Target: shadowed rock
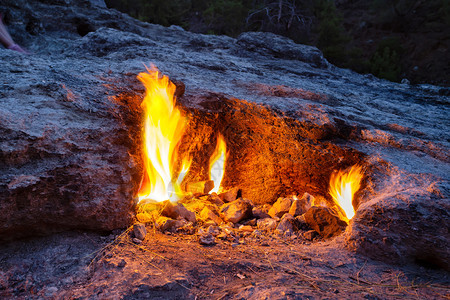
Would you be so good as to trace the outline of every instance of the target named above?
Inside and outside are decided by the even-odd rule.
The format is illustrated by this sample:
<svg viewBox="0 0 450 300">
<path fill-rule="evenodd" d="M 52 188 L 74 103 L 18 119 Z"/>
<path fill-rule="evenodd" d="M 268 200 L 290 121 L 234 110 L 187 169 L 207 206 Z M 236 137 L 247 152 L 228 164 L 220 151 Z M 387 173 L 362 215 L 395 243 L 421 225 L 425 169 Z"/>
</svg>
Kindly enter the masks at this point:
<svg viewBox="0 0 450 300">
<path fill-rule="evenodd" d="M 328 208 L 324 207 L 313 206 L 303 215 L 307 224 L 324 238 L 329 238 L 341 234 L 343 230 L 347 227 L 347 223 L 341 220 L 335 215 Z"/>
</svg>

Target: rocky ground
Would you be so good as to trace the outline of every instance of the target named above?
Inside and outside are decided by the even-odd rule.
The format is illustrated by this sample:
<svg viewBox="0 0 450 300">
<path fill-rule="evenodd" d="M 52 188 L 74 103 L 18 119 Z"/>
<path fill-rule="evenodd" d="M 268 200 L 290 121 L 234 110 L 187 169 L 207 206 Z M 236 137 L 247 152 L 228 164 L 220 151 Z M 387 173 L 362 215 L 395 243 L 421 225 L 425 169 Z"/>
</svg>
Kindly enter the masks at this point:
<svg viewBox="0 0 450 300">
<path fill-rule="evenodd" d="M 449 294 L 449 282 L 448 273 L 416 266 L 400 267 L 377 262 L 349 252 L 344 248 L 342 239 L 308 241 L 300 237 L 288 238 L 273 234 L 255 235 L 237 231 L 238 242 L 218 239 L 216 245 L 206 246 L 199 244 L 197 235 L 173 234 L 163 234 L 148 227 L 150 232 L 141 244 L 134 244 L 126 232 L 119 236 L 112 234 L 101 235 L 87 232 L 76 232 L 57 234 L 50 237 L 38 238 L 3 246 L 0 258 L 0 296 L 5 299 L 16 298 L 39 299 L 234 299 L 321 299 L 325 298 L 380 299 L 445 299 Z"/>
<path fill-rule="evenodd" d="M 10 18 L 9 29 L 14 38 L 31 51 L 32 55 L 22 55 L 10 50 L 0 49 L 3 70 L 0 76 L 0 251 L 0 296 L 7 298 L 122 298 L 132 297 L 267 298 L 336 297 L 378 299 L 404 297 L 431 298 L 448 297 L 449 282 L 447 273 L 449 258 L 450 165 L 449 152 L 449 89 L 430 85 L 396 84 L 334 67 L 327 62 L 316 48 L 295 44 L 290 40 L 266 33 L 246 33 L 237 38 L 191 34 L 177 27 L 168 28 L 140 22 L 118 12 L 94 6 L 88 1 L 5 1 L 0 4 L 0 10 L 7 10 Z M 255 233 L 259 225 L 232 223 L 233 241 L 214 237 L 215 245 L 200 245 L 200 238 L 211 226 L 200 222 L 188 235 L 176 231 L 162 234 L 149 221 L 145 238 L 139 246 L 129 233 L 135 218 L 136 193 L 142 171 L 136 142 L 140 131 L 138 104 L 145 92 L 135 76 L 151 63 L 185 87 L 178 103 L 190 117 L 190 126 L 202 130 L 190 132 L 186 140 L 199 140 L 201 145 L 185 142 L 183 150 L 190 151 L 215 148 L 207 143 L 217 131 L 222 131 L 233 152 L 229 162 L 235 172 L 228 172 L 225 179 L 226 188 L 240 187 L 243 197 L 258 205 L 272 205 L 280 197 L 309 193 L 316 197 L 329 198 L 326 188 L 331 171 L 362 162 L 367 171 L 354 218 L 341 236 L 324 240 L 321 236 L 310 241 L 298 227 L 288 236 L 275 231 Z M 207 155 L 197 151 L 198 167 Z"/>
</svg>

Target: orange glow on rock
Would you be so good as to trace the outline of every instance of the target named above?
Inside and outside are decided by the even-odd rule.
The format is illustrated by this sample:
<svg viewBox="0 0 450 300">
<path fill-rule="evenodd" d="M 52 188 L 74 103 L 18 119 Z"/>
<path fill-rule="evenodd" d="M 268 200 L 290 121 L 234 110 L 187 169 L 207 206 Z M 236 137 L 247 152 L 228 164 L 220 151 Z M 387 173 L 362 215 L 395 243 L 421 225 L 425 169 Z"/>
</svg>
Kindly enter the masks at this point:
<svg viewBox="0 0 450 300">
<path fill-rule="evenodd" d="M 354 195 L 360 188 L 360 184 L 363 177 L 362 167 L 358 165 L 353 165 L 350 169 L 342 170 L 332 173 L 330 179 L 329 192 L 337 206 L 343 210 L 338 213 L 340 218 L 348 223 L 350 219 L 352 219 L 355 214 L 355 210 L 353 206 L 353 199 Z"/>
<path fill-rule="evenodd" d="M 141 103 L 144 113 L 143 148 L 144 173 L 138 193 L 139 200 L 148 199 L 156 201 L 173 200 L 180 191 L 180 184 L 190 165 L 190 159 L 182 158 L 179 161 L 178 152 L 179 144 L 186 127 L 187 119 L 175 105 L 177 100 L 174 95 L 176 87 L 167 76 L 161 76 L 158 70 L 154 67 L 147 69 L 148 73 L 139 73 L 138 78 L 144 85 L 146 89 L 146 93 L 143 102 Z M 180 163 L 182 169 L 178 177 L 174 179 L 175 172 L 175 167 L 180 168 Z"/>
</svg>

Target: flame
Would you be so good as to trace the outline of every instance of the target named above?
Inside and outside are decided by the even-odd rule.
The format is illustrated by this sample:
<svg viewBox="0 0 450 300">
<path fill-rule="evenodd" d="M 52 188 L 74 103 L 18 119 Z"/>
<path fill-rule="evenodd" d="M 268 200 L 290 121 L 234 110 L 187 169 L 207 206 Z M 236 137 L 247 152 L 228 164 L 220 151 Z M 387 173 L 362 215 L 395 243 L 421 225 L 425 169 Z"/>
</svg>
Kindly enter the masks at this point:
<svg viewBox="0 0 450 300">
<path fill-rule="evenodd" d="M 219 191 L 220 185 L 224 175 L 224 169 L 227 156 L 226 149 L 226 144 L 223 137 L 220 133 L 217 140 L 216 147 L 213 154 L 210 158 L 209 168 L 210 172 L 210 179 L 214 181 L 214 189 L 209 193 L 218 193 Z"/>
<path fill-rule="evenodd" d="M 355 215 L 355 211 L 352 204 L 354 195 L 360 188 L 360 183 L 363 177 L 362 167 L 358 165 L 354 165 L 349 169 L 332 173 L 330 179 L 330 183 L 329 192 L 333 199 L 336 204 L 342 209 L 344 213 L 340 212 L 340 217 L 348 223 L 351 218 Z"/>
<path fill-rule="evenodd" d="M 166 75 L 161 77 L 157 68 L 153 66 L 149 69 L 147 68 L 148 73 L 140 73 L 137 78 L 143 83 L 146 89 L 146 93 L 142 105 L 144 112 L 143 151 L 144 169 L 144 173 L 138 193 L 139 201 L 146 199 L 150 199 L 156 201 L 163 201 L 175 197 L 180 191 L 179 185 L 190 166 L 190 159 L 183 158 L 181 162 L 181 171 L 177 179 L 173 179 L 176 165 L 179 163 L 177 154 L 180 140 L 185 130 L 187 121 L 186 117 L 182 115 L 181 111 L 175 107 L 176 99 L 174 95 L 176 87 Z"/>
</svg>

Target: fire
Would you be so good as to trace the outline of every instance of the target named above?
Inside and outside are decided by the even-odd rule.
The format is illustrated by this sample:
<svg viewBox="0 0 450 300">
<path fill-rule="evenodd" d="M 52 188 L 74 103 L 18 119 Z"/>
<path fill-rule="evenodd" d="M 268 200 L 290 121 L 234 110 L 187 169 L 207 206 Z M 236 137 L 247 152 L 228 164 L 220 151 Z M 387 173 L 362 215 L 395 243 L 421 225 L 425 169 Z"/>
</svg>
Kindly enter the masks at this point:
<svg viewBox="0 0 450 300">
<path fill-rule="evenodd" d="M 154 66 L 150 69 L 147 69 L 148 73 L 139 73 L 138 78 L 144 85 L 146 89 L 146 93 L 142 105 L 144 112 L 143 152 L 144 168 L 144 175 L 138 193 L 139 202 L 144 199 L 149 199 L 157 201 L 163 201 L 174 197 L 181 191 L 179 186 L 190 165 L 190 160 L 185 158 L 179 160 L 178 153 L 179 144 L 186 127 L 187 119 L 175 105 L 176 99 L 174 95 L 176 87 L 167 76 L 161 76 L 158 70 Z M 181 171 L 178 177 L 174 179 L 176 165 L 181 165 Z"/>
<path fill-rule="evenodd" d="M 214 181 L 214 187 L 211 193 L 215 192 L 215 194 L 219 192 L 220 185 L 224 175 L 224 168 L 226 160 L 226 144 L 223 137 L 220 133 L 217 140 L 216 148 L 214 152 L 210 159 L 209 167 L 210 173 L 210 179 Z"/>
<path fill-rule="evenodd" d="M 363 177 L 362 167 L 358 165 L 353 165 L 350 169 L 342 170 L 333 173 L 330 178 L 330 183 L 329 192 L 333 199 L 336 204 L 342 209 L 344 213 L 340 212 L 340 217 L 347 222 L 355 215 L 355 211 L 352 203 L 354 194 L 360 189 L 360 183 Z"/>
</svg>

